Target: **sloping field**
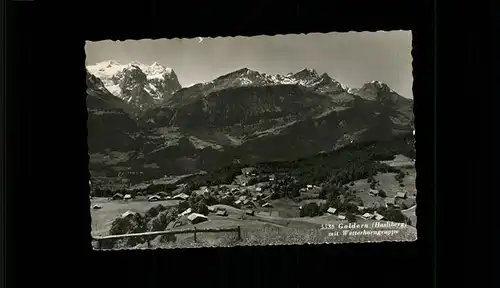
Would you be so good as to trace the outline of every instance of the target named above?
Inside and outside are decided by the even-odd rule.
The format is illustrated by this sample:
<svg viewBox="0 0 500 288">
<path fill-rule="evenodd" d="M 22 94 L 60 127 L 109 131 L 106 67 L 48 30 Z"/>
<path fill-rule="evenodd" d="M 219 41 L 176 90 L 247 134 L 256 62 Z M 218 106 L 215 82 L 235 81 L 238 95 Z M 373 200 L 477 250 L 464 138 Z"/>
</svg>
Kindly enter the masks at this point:
<svg viewBox="0 0 500 288">
<path fill-rule="evenodd" d="M 250 225 L 242 226 L 241 235 L 243 240 L 237 241 L 237 233 L 198 233 L 196 243 L 192 234 L 186 234 L 181 237 L 177 237 L 177 242 L 165 243 L 156 243 L 152 245 L 157 248 L 188 248 L 212 246 L 234 246 L 257 245 L 278 245 L 301 244 L 309 243 L 312 244 L 335 243 L 370 242 L 397 241 L 415 241 L 417 238 L 416 228 L 408 226 L 401 228 L 361 229 L 351 229 L 348 231 L 355 231 L 350 234 L 344 235 L 342 231 L 339 231 L 338 235 L 330 236 L 333 230 L 309 229 L 289 227 L 282 227 L 270 224 L 265 224 L 261 225 Z M 375 234 L 365 235 L 362 231 L 374 231 Z"/>
<path fill-rule="evenodd" d="M 154 202 L 149 202 L 145 199 L 141 200 L 133 200 L 129 201 L 117 200 L 109 200 L 106 198 L 93 198 L 91 201 L 91 207 L 96 204 L 101 205 L 102 209 L 90 209 L 92 220 L 92 235 L 97 236 L 102 236 L 107 235 L 113 220 L 129 210 L 143 214 L 149 209 L 160 204 L 167 207 L 170 206 L 174 206 L 178 205 L 179 200 L 170 200 Z"/>
</svg>

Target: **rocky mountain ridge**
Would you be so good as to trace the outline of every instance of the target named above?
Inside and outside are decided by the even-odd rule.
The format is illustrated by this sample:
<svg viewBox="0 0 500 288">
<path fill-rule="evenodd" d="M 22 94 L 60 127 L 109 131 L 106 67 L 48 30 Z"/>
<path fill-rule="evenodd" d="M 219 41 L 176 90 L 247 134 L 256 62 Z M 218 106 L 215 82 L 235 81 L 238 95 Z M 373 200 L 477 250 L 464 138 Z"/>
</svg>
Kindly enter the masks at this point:
<svg viewBox="0 0 500 288">
<path fill-rule="evenodd" d="M 149 66 L 139 63 L 135 61 L 128 64 L 122 64 L 113 60 L 111 60 L 87 66 L 87 71 L 102 81 L 104 86 L 110 93 L 126 102 L 142 109 L 152 107 L 164 101 L 181 88 L 176 73 L 170 68 L 168 68 L 156 62 Z"/>
<path fill-rule="evenodd" d="M 320 75 L 312 69 L 306 69 L 285 75 L 270 75 L 243 68 L 210 81 L 179 89 L 170 96 L 159 98 L 150 105 L 136 104 L 128 99 L 142 99 L 141 97 L 120 92 L 117 96 L 109 91 L 110 82 L 101 81 L 90 72 L 87 77 L 89 118 L 89 147 L 91 155 L 90 171 L 97 182 L 123 183 L 138 183 L 167 176 L 194 173 L 216 169 L 234 163 L 249 163 L 295 159 L 338 148 L 353 142 L 371 140 L 385 140 L 402 133 L 412 133 L 413 101 L 400 96 L 385 84 L 380 82 L 367 83 L 358 89 L 350 89 L 325 74 Z M 127 77 L 135 81 L 143 76 L 126 76 L 135 73 L 140 74 L 134 66 L 127 66 L 119 83 L 128 83 Z M 98 100 L 105 97 L 105 102 Z"/>
</svg>

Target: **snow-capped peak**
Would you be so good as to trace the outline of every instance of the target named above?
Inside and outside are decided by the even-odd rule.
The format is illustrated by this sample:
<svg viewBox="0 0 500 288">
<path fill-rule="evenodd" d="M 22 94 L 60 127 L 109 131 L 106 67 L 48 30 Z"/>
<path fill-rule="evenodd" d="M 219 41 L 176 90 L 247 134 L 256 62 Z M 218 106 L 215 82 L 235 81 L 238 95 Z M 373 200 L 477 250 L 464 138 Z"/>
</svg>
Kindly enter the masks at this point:
<svg viewBox="0 0 500 288">
<path fill-rule="evenodd" d="M 142 99 L 151 98 L 146 102 L 157 101 L 161 102 L 166 97 L 168 97 L 181 88 L 174 71 L 156 62 L 150 65 L 145 65 L 135 60 L 127 64 L 123 64 L 115 60 L 109 60 L 86 66 L 87 70 L 102 81 L 105 87 L 114 95 L 123 99 L 128 102 L 133 101 L 135 97 Z M 130 92 L 132 91 L 143 91 L 141 92 Z M 137 100 L 140 102 L 144 100 Z"/>
<path fill-rule="evenodd" d="M 383 82 L 382 82 L 378 80 L 375 80 L 368 82 L 373 85 L 378 89 L 385 90 L 385 91 L 394 92 L 388 85 Z M 366 85 L 363 86 L 366 87 Z"/>
</svg>

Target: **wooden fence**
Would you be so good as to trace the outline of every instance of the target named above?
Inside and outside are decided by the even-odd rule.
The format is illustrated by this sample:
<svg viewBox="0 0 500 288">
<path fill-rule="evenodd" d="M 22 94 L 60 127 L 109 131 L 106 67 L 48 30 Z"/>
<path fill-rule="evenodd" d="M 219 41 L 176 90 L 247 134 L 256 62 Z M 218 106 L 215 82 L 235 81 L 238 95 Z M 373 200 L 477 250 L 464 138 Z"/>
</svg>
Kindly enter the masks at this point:
<svg viewBox="0 0 500 288">
<path fill-rule="evenodd" d="M 233 232 L 237 232 L 237 239 L 241 241 L 241 228 L 239 225 L 238 227 L 232 228 L 207 229 L 197 229 L 196 227 L 193 229 L 176 230 L 158 231 L 151 232 L 137 233 L 117 235 L 104 236 L 100 237 L 99 236 L 93 237 L 92 236 L 93 240 L 97 242 L 97 249 L 100 249 L 103 241 L 110 240 L 115 240 L 128 238 L 141 237 L 148 237 L 147 242 L 148 248 L 151 247 L 151 240 L 154 236 L 165 235 L 185 234 L 192 233 L 194 234 L 194 240 L 196 243 L 197 237 L 197 233 L 204 233 Z"/>
</svg>

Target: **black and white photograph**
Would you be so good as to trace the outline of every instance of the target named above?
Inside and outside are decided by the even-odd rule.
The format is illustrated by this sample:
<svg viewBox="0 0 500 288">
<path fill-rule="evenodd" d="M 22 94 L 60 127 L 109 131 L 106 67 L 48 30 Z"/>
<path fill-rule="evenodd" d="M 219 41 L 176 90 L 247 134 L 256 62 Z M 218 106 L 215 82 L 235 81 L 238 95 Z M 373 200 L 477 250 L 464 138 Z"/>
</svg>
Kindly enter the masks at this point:
<svg viewBox="0 0 500 288">
<path fill-rule="evenodd" d="M 156 39 L 86 42 L 87 127 L 92 245 L 96 250 L 125 249 L 167 249 L 182 248 L 416 241 L 417 237 L 416 197 L 416 164 L 412 62 L 412 32 L 394 31 L 293 34 L 272 36 Z"/>
</svg>

